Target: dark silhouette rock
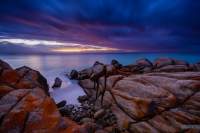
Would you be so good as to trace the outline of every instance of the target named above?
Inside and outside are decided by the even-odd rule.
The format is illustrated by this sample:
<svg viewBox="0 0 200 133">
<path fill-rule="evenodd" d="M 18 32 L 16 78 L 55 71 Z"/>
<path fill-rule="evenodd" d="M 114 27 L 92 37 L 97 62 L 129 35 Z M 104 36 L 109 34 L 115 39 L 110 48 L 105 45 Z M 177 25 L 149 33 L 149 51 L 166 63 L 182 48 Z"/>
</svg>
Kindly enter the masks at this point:
<svg viewBox="0 0 200 133">
<path fill-rule="evenodd" d="M 53 84 L 52 88 L 60 88 L 62 84 L 62 80 L 60 78 L 56 77 L 55 79 L 54 86 Z"/>
<path fill-rule="evenodd" d="M 65 106 L 67 102 L 64 100 L 56 104 L 57 108 L 61 108 Z"/>
<path fill-rule="evenodd" d="M 74 70 L 72 70 L 70 74 L 70 79 L 78 79 L 78 71 Z"/>
<path fill-rule="evenodd" d="M 111 66 L 112 65 L 116 68 L 118 69 L 122 67 L 122 63 L 121 65 L 117 60 L 113 59 L 111 62 Z"/>
</svg>

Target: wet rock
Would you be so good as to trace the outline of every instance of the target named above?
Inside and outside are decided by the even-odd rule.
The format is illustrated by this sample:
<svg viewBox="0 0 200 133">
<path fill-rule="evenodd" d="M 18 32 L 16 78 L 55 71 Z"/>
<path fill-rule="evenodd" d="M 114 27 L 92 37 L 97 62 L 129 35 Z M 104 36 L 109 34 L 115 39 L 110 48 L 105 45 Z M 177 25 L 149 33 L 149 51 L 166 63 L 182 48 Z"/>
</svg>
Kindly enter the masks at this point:
<svg viewBox="0 0 200 133">
<path fill-rule="evenodd" d="M 61 108 L 65 106 L 67 102 L 64 100 L 56 104 L 57 108 Z"/>
<path fill-rule="evenodd" d="M 98 110 L 96 113 L 95 111 L 94 118 L 97 119 L 103 117 L 105 114 L 106 113 L 104 109 L 102 109 Z"/>
<path fill-rule="evenodd" d="M 78 79 L 78 71 L 74 70 L 72 70 L 70 74 L 70 79 Z"/>
<path fill-rule="evenodd" d="M 54 88 L 60 88 L 62 84 L 62 80 L 60 78 L 56 77 L 54 83 L 55 84 L 51 87 Z"/>
</svg>

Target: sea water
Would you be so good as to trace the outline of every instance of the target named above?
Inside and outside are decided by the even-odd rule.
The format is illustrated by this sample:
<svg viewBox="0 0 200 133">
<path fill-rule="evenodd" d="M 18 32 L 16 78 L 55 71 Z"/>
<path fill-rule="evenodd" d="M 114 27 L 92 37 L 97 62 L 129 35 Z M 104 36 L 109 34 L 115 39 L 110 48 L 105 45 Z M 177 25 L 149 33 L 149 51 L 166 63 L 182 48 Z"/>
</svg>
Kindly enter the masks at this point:
<svg viewBox="0 0 200 133">
<path fill-rule="evenodd" d="M 63 100 L 66 100 L 68 104 L 78 104 L 77 97 L 81 95 L 84 95 L 84 91 L 82 89 L 77 83 L 76 81 L 70 81 L 66 75 L 67 74 L 73 69 L 81 70 L 82 69 L 89 67 L 93 65 L 95 61 L 99 61 L 103 63 L 110 63 L 112 59 L 116 59 L 117 60 L 124 65 L 130 64 L 135 62 L 137 59 L 142 58 L 147 58 L 152 61 L 159 57 L 169 57 L 187 61 L 191 63 L 193 63 L 200 62 L 200 54 L 192 54 L 164 53 L 117 53 L 113 54 L 77 54 L 55 55 L 0 55 L 0 59 L 2 59 L 10 64 L 13 68 L 17 68 L 23 66 L 27 66 L 32 68 L 40 72 L 47 80 L 50 87 L 50 92 L 51 96 L 54 98 L 55 102 L 59 102 Z M 53 85 L 55 77 L 58 77 L 62 79 L 62 84 L 61 88 L 55 89 L 51 89 L 52 84 Z"/>
</svg>

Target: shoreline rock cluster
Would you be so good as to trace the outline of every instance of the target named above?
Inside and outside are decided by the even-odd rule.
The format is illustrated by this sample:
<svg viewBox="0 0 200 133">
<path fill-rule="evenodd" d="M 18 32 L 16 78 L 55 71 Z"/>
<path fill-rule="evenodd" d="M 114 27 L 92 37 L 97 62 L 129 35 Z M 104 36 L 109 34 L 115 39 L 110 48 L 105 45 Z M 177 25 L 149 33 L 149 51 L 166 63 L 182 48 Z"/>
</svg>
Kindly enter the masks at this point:
<svg viewBox="0 0 200 133">
<path fill-rule="evenodd" d="M 79 125 L 66 117 L 62 117 L 53 99 L 49 95 L 49 88 L 46 80 L 39 72 L 25 66 L 20 68 L 14 69 L 8 64 L 0 59 L 0 132 L 3 133 L 11 132 L 18 133 L 24 132 L 25 133 L 37 132 L 54 133 L 74 133 L 79 131 L 84 128 Z"/>
<path fill-rule="evenodd" d="M 25 66 L 15 69 L 5 62 L 0 59 L 0 132 L 28 132 L 77 133 L 131 133 L 135 132 L 142 133 L 154 133 L 167 132 L 171 133 L 178 132 L 187 132 L 198 133 L 200 130 L 199 128 L 191 128 L 200 125 L 200 62 L 195 64 L 190 64 L 184 61 L 168 58 L 161 58 L 152 62 L 144 58 L 138 60 L 133 64 L 124 66 L 114 59 L 110 64 L 104 64 L 96 61 L 92 67 L 79 71 L 73 70 L 70 75 L 71 79 L 78 80 L 83 89 L 87 94 L 78 98 L 81 106 L 67 104 L 67 102 L 63 101 L 57 104 L 54 101 L 49 95 L 49 87 L 46 79 L 39 72 Z M 62 80 L 56 78 L 53 87 L 58 88 L 62 85 Z"/>
<path fill-rule="evenodd" d="M 110 132 L 114 132 L 118 131 L 117 123 L 117 119 L 115 115 L 116 114 L 113 114 L 111 109 L 110 106 L 104 106 L 102 107 L 98 104 L 100 103 L 95 103 L 95 100 L 85 95 L 83 96 L 79 96 L 78 100 L 82 104 L 78 106 L 76 105 L 69 104 L 59 108 L 60 111 L 63 116 L 68 117 L 76 122 L 81 125 L 87 125 L 88 129 L 91 130 L 92 133 L 99 130 L 102 131 L 104 131 L 104 133 Z"/>
<path fill-rule="evenodd" d="M 119 75 L 119 74 L 123 75 L 140 74 L 150 73 L 169 72 L 175 72 L 200 71 L 200 62 L 193 64 L 189 64 L 188 62 L 171 58 L 164 57 L 166 58 L 159 58 L 152 62 L 149 60 L 145 58 L 138 59 L 135 63 L 124 66 L 121 64 L 116 60 L 113 60 L 112 59 L 111 64 L 105 64 L 107 69 L 107 73 L 110 75 Z M 92 74 L 96 73 L 100 74 L 102 72 L 103 66 L 104 64 L 97 61 L 96 61 L 92 67 L 87 68 L 80 71 L 74 70 L 72 70 L 69 76 L 70 79 L 79 80 L 86 79 L 90 78 Z"/>
<path fill-rule="evenodd" d="M 200 93 L 200 63 L 192 64 L 187 63 L 187 62 L 169 58 L 160 58 L 152 62 L 147 59 L 141 59 L 132 64 L 125 66 L 121 65 L 117 60 L 113 60 L 110 65 L 97 62 L 91 67 L 80 71 L 73 70 L 70 75 L 71 79 L 78 80 L 80 85 L 91 99 L 95 99 L 95 104 L 103 108 L 103 106 L 109 106 L 110 110 L 116 118 L 117 122 L 116 126 L 119 132 L 155 132 L 153 133 L 162 132 L 199 132 L 200 128 L 191 128 L 190 124 L 196 125 L 200 125 L 200 103 L 199 99 Z M 104 69 L 106 66 L 106 74 Z M 96 78 L 94 81 L 94 74 Z M 102 101 L 103 105 L 100 104 Z"/>
</svg>

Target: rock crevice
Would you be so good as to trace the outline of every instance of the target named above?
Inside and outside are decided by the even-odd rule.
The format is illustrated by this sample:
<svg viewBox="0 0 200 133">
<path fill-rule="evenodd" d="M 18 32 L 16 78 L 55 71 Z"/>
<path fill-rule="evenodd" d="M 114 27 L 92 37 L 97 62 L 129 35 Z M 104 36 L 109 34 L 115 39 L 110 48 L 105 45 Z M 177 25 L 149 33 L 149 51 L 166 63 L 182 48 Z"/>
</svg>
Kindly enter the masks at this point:
<svg viewBox="0 0 200 133">
<path fill-rule="evenodd" d="M 199 109 L 200 105 L 199 97 L 200 91 L 200 73 L 197 68 L 199 64 L 190 64 L 186 62 L 173 59 L 169 58 L 161 58 L 152 63 L 146 59 L 137 60 L 136 64 L 132 64 L 127 66 L 123 66 L 111 70 L 110 75 L 108 75 L 106 84 L 106 92 L 103 101 L 103 103 L 111 105 L 112 112 L 116 115 L 118 120 L 117 124 L 121 129 L 125 128 L 128 132 L 178 132 L 185 131 L 198 132 L 199 130 L 198 128 L 194 129 L 190 128 L 186 129 L 183 127 L 192 124 L 200 125 L 200 113 Z M 96 90 L 92 88 L 93 82 L 90 78 L 91 73 L 85 78 L 78 79 L 80 84 L 83 88 L 86 93 L 90 96 L 95 96 Z M 99 77 L 99 84 L 100 90 L 105 89 L 104 86 L 103 77 Z M 78 75 L 81 75 L 81 72 L 78 72 Z M 86 75 L 88 73 L 83 73 Z M 98 101 L 102 99 L 97 99 Z"/>
<path fill-rule="evenodd" d="M 61 133 L 68 132 L 66 133 L 78 132 L 81 127 L 77 124 L 69 119 L 61 116 L 59 112 L 53 99 L 52 100 L 49 96 L 47 80 L 38 72 L 28 67 L 23 67 L 16 69 L 11 68 L 8 64 L 1 60 L 0 61 L 0 68 L 1 72 L 0 77 L 0 132 L 30 133 L 31 132 L 56 132 Z"/>
</svg>

